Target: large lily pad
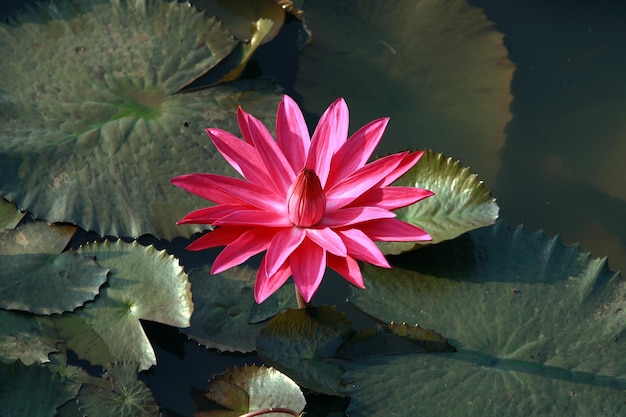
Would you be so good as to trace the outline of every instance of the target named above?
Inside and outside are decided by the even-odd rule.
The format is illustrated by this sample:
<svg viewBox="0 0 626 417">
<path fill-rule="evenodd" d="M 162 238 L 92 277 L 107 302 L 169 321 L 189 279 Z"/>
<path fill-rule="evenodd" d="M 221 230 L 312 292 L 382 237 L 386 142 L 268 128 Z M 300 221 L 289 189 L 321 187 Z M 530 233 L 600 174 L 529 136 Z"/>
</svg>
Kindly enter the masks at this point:
<svg viewBox="0 0 626 417">
<path fill-rule="evenodd" d="M 284 286 L 260 306 L 255 302 L 253 293 L 256 271 L 246 267 L 237 267 L 215 275 L 210 275 L 210 269 L 201 269 L 192 271 L 189 277 L 193 294 L 195 308 L 191 318 L 191 326 L 183 332 L 205 346 L 225 351 L 252 352 L 255 348 L 255 343 L 260 331 L 266 325 L 263 321 L 288 308 L 297 308 L 293 287 Z"/>
<path fill-rule="evenodd" d="M 351 123 L 354 128 L 381 116 L 391 116 L 391 122 L 379 150 L 385 153 L 395 152 L 399 148 L 430 148 L 458 158 L 488 183 L 492 184 L 500 165 L 499 150 L 505 142 L 504 127 L 510 119 L 509 105 L 511 101 L 510 84 L 514 67 L 508 59 L 502 38 L 480 9 L 470 6 L 466 0 L 406 0 L 390 2 L 383 0 L 317 0 L 304 2 L 304 18 L 313 34 L 311 43 L 302 51 L 295 88 L 305 99 L 305 110 L 319 112 L 338 95 L 343 96 L 351 107 Z"/>
<path fill-rule="evenodd" d="M 98 293 L 100 287 L 106 280 L 108 269 L 101 267 L 91 258 L 72 251 L 60 253 L 75 232 L 75 227 L 49 225 L 44 222 L 26 223 L 17 229 L 0 232 L 0 263 L 3 267 L 0 271 L 0 308 L 28 311 L 38 314 L 50 314 L 73 310 L 88 301 L 93 300 Z"/>
<path fill-rule="evenodd" d="M 433 191 L 435 195 L 425 200 L 402 209 L 395 211 L 399 219 L 416 225 L 427 231 L 433 238 L 431 242 L 420 242 L 426 244 L 435 243 L 454 238 L 468 231 L 493 224 L 498 217 L 499 208 L 490 192 L 478 178 L 458 162 L 427 149 L 417 164 L 393 185 L 413 186 Z M 386 254 L 396 254 L 409 250 L 419 244 L 407 242 L 386 242 L 380 244 Z"/>
<path fill-rule="evenodd" d="M 300 415 L 306 404 L 305 398 L 297 384 L 287 376 L 275 369 L 262 366 L 246 366 L 240 368 L 236 367 L 228 370 L 223 374 L 215 377 L 209 384 L 209 390 L 204 394 L 210 399 L 232 411 L 220 410 L 204 411 L 196 413 L 195 417 L 237 417 L 246 413 L 267 409 L 276 409 L 273 413 L 268 411 L 262 415 L 277 417 L 282 417 Z M 284 413 L 279 409 L 290 409 L 291 413 Z"/>
<path fill-rule="evenodd" d="M 237 44 L 215 19 L 184 3 L 153 0 L 91 2 L 65 0 L 28 9 L 9 23 L 0 23 L 0 47 L 10 59 L 0 60 L 0 195 L 48 221 L 68 221 L 102 234 L 137 236 L 149 233 L 166 238 L 199 230 L 198 226 L 175 228 L 175 221 L 198 206 L 196 199 L 169 184 L 170 177 L 189 172 L 231 172 L 204 132 L 205 127 L 215 126 L 236 132 L 236 108 L 240 104 L 266 122 L 273 120 L 279 96 L 269 81 L 246 81 L 216 86 L 208 90 L 180 93 L 181 89 L 203 75 L 226 57 Z"/>
<path fill-rule="evenodd" d="M 473 231 L 466 237 L 425 248 L 400 260 L 409 269 L 395 268 L 389 271 L 366 266 L 364 273 L 367 291 L 357 293 L 351 299 L 359 308 L 382 321 L 398 321 L 417 322 L 446 336 L 459 352 L 369 359 L 347 366 L 348 393 L 352 398 L 350 415 L 379 415 L 383 413 L 406 416 L 475 415 L 541 416 L 562 414 L 564 409 L 573 415 L 620 415 L 625 412 L 626 362 L 624 358 L 626 319 L 626 285 L 619 274 L 608 270 L 605 259 L 595 259 L 575 246 L 566 247 L 556 238 L 549 239 L 541 232 L 532 234 L 522 227 L 510 230 L 501 222 L 492 227 Z M 387 392 L 394 392 L 394 396 L 383 398 L 380 384 L 384 382 Z M 409 401 L 409 398 L 429 398 L 429 402 Z"/>
<path fill-rule="evenodd" d="M 93 243 L 82 247 L 79 252 L 96 258 L 99 264 L 110 268 L 108 286 L 102 290 L 98 298 L 93 302 L 71 314 L 62 316 L 56 323 L 59 332 L 67 341 L 68 348 L 74 350 L 82 358 L 90 360 L 94 364 L 106 365 L 110 361 L 132 361 L 139 364 L 140 369 L 146 369 L 157 362 L 151 345 L 139 320 L 148 320 L 178 327 L 187 327 L 193 309 L 189 282 L 186 275 L 176 259 L 165 252 L 142 246 L 136 242 L 128 244 L 120 240 L 116 242 Z"/>
</svg>

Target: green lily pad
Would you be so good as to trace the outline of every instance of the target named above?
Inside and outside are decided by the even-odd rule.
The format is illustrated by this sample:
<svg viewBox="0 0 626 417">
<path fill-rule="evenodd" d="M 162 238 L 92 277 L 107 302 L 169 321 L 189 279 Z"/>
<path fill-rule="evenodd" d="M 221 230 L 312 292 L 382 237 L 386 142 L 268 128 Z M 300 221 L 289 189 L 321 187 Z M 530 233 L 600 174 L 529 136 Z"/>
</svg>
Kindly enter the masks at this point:
<svg viewBox="0 0 626 417">
<path fill-rule="evenodd" d="M 191 271 L 189 276 L 193 295 L 194 311 L 191 317 L 191 326 L 183 331 L 188 336 L 205 346 L 225 351 L 252 352 L 255 348 L 255 343 L 260 331 L 265 325 L 263 321 L 288 308 L 297 308 L 293 287 L 284 286 L 267 300 L 267 305 L 263 310 L 259 310 L 254 299 L 254 283 L 257 272 L 247 267 L 236 267 L 215 275 L 210 275 L 210 268 Z"/>
<path fill-rule="evenodd" d="M 332 358 L 340 346 L 352 336 L 353 332 L 350 321 L 335 309 L 327 306 L 323 306 L 315 308 L 288 310 L 274 317 L 261 332 L 257 341 L 257 352 L 263 360 L 291 377 L 300 385 L 321 393 L 332 395 L 342 395 L 342 385 L 343 367 L 340 360 Z"/>
<path fill-rule="evenodd" d="M 499 152 L 505 141 L 504 128 L 511 118 L 509 107 L 512 100 L 510 85 L 514 68 L 503 44 L 503 37 L 487 19 L 481 9 L 470 6 L 466 0 L 423 0 L 391 2 L 383 0 L 316 0 L 305 2 L 304 19 L 312 33 L 312 42 L 305 47 L 299 58 L 299 70 L 294 89 L 306 99 L 306 110 L 319 114 L 340 93 L 350 106 L 351 126 L 361 126 L 377 117 L 390 116 L 391 122 L 378 150 L 382 154 L 395 152 L 400 148 L 434 149 L 459 159 L 492 185 L 500 166 Z"/>
<path fill-rule="evenodd" d="M 34 364 L 27 366 L 18 361 L 11 364 L 0 364 L 0 416 L 18 416 L 51 417 L 56 416 L 56 408 L 75 397 L 81 385 L 74 380 L 66 378 L 44 366 Z"/>
<path fill-rule="evenodd" d="M 49 320 L 42 317 L 37 317 L 19 312 L 8 311 L 0 309 L 0 362 L 9 363 L 19 360 L 27 365 L 45 363 L 49 362 L 49 354 L 58 351 L 57 343 L 61 342 L 54 328 Z"/>
<path fill-rule="evenodd" d="M 85 384 L 80 390 L 78 397 L 79 407 L 91 417 L 108 417 L 112 416 L 127 417 L 153 417 L 159 415 L 159 409 L 150 391 L 138 377 L 136 363 L 111 363 L 106 367 L 107 371 L 100 384 Z"/>
<path fill-rule="evenodd" d="M 263 414 L 269 416 L 282 417 L 298 415 L 302 412 L 306 404 L 306 400 L 297 384 L 287 376 L 275 369 L 262 366 L 251 366 L 247 365 L 240 368 L 232 368 L 210 381 L 209 389 L 205 394 L 207 398 L 232 411 L 220 410 L 203 411 L 196 413 L 196 417 L 237 417 L 243 414 L 264 409 L 273 409 L 280 408 L 293 410 L 291 414 L 276 412 Z"/>
<path fill-rule="evenodd" d="M 11 229 L 15 228 L 25 215 L 26 213 L 21 211 L 17 208 L 15 204 L 10 203 L 3 199 L 0 199 L 0 229 Z"/>
<path fill-rule="evenodd" d="M 468 168 L 462 166 L 459 162 L 427 149 L 417 164 L 393 184 L 397 185 L 418 187 L 433 191 L 435 195 L 417 203 L 396 211 L 398 218 L 422 228 L 432 236 L 432 242 L 420 242 L 424 244 L 436 243 L 446 240 L 452 239 L 468 231 L 493 224 L 498 218 L 499 208 L 494 197 L 474 173 L 473 175 Z M 383 242 L 379 244 L 386 254 L 397 254 L 409 250 L 421 244 L 408 242 Z"/>
<path fill-rule="evenodd" d="M 82 358 L 90 360 L 92 364 L 104 365 L 112 361 L 130 361 L 137 362 L 141 370 L 146 369 L 157 362 L 151 345 L 144 332 L 140 320 L 148 320 L 178 327 L 188 327 L 193 307 L 191 299 L 190 285 L 186 275 L 176 259 L 163 251 L 158 251 L 151 247 L 145 247 L 136 242 L 128 243 L 119 240 L 115 242 L 94 243 L 84 246 L 78 251 L 82 254 L 95 257 L 100 265 L 110 268 L 108 286 L 102 289 L 97 299 L 72 313 L 61 316 L 56 322 L 56 326 L 60 333 L 67 341 L 68 348 L 72 349 Z"/>
<path fill-rule="evenodd" d="M 542 415 L 560 415 L 566 408 L 571 415 L 620 415 L 625 412 L 626 362 L 623 358 L 625 343 L 626 285 L 620 275 L 609 270 L 605 259 L 595 259 L 575 246 L 566 247 L 556 238 L 549 239 L 543 232 L 530 233 L 522 227 L 510 230 L 501 222 L 492 227 L 476 230 L 461 238 L 422 249 L 399 260 L 407 269 L 395 268 L 389 271 L 371 267 L 363 268 L 367 291 L 355 293 L 351 301 L 360 309 L 382 321 L 406 321 L 430 328 L 446 336 L 459 352 L 378 358 L 347 365 L 348 394 L 352 399 L 349 411 L 351 415 L 379 415 L 383 413 L 408 416 L 475 415 L 537 416 Z M 383 381 L 386 390 L 395 394 L 385 399 L 380 395 Z M 428 402 L 408 401 L 408 398 L 429 398 Z"/>
<path fill-rule="evenodd" d="M 188 4 L 165 0 L 99 1 L 64 0 L 26 10 L 8 23 L 0 23 L 0 48 L 12 59 L 0 62 L 0 195 L 38 216 L 52 222 L 71 222 L 101 235 L 132 236 L 151 234 L 165 239 L 201 230 L 200 225 L 176 227 L 175 221 L 199 206 L 196 198 L 168 184 L 171 177 L 190 172 L 234 172 L 219 154 L 205 133 L 204 128 L 216 126 L 236 133 L 236 111 L 239 104 L 270 125 L 281 95 L 270 81 L 240 81 L 197 91 L 180 92 L 183 88 L 209 71 L 231 53 L 238 43 L 222 28 L 215 18 L 200 12 Z"/>
<path fill-rule="evenodd" d="M 50 314 L 71 311 L 88 301 L 93 300 L 98 293 L 100 287 L 106 280 L 108 269 L 101 267 L 91 257 L 80 255 L 73 251 L 60 253 L 75 232 L 75 227 L 49 225 L 44 222 L 26 223 L 17 229 L 0 232 L 0 263 L 4 266 L 0 271 L 0 307 L 7 309 L 28 311 L 37 314 Z"/>
</svg>

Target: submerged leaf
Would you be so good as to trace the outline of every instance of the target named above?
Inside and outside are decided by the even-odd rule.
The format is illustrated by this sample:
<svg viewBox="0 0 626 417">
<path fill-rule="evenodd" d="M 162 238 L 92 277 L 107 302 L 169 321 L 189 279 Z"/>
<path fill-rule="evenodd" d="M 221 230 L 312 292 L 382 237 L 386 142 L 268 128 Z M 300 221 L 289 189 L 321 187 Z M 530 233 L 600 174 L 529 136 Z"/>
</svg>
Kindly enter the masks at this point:
<svg viewBox="0 0 626 417">
<path fill-rule="evenodd" d="M 419 326 L 400 325 L 392 323 L 383 327 L 379 325 L 362 330 L 344 344 L 335 355 L 339 357 L 352 360 L 357 360 L 374 356 L 407 353 L 442 352 L 455 350 L 448 342 L 448 340 L 432 330 L 424 329 Z"/>
<path fill-rule="evenodd" d="M 324 306 L 316 308 L 289 310 L 279 314 L 271 320 L 261 332 L 257 342 L 257 352 L 265 362 L 275 367 L 291 377 L 299 384 L 318 392 L 333 395 L 341 395 L 343 368 L 340 361 L 332 358 L 343 343 L 350 338 L 353 332 L 350 321 L 346 319 L 345 315 L 328 306 Z"/>
<path fill-rule="evenodd" d="M 59 331 L 67 341 L 68 347 L 76 352 L 82 358 L 88 359 L 94 364 L 104 365 L 110 361 L 133 361 L 139 363 L 140 370 L 146 369 L 157 362 L 151 345 L 144 332 L 140 320 L 148 320 L 178 327 L 187 327 L 193 309 L 189 282 L 186 275 L 176 259 L 165 252 L 142 246 L 136 242 L 129 244 L 119 240 L 115 243 L 109 242 L 89 244 L 81 248 L 79 252 L 96 258 L 99 264 L 111 269 L 107 287 L 103 289 L 97 299 L 74 313 L 60 317 L 56 324 Z"/>
<path fill-rule="evenodd" d="M 191 318 L 190 327 L 182 332 L 203 345 L 223 351 L 229 351 L 250 352 L 255 350 L 255 343 L 260 331 L 266 325 L 263 321 L 290 307 L 295 309 L 296 305 L 293 289 L 288 287 L 282 288 L 263 303 L 264 312 L 259 312 L 253 293 L 256 271 L 246 267 L 237 267 L 212 276 L 209 269 L 194 270 L 189 275 L 195 308 Z"/>
<path fill-rule="evenodd" d="M 242 47 L 238 49 L 237 54 L 238 65 L 220 78 L 220 82 L 232 81 L 238 78 L 259 46 L 272 40 L 279 33 L 285 18 L 285 12 L 279 4 L 272 0 L 197 0 L 195 3 L 197 7 L 219 18 L 225 27 L 234 37 L 242 41 Z"/>
<path fill-rule="evenodd" d="M 622 415 L 626 409 L 623 392 L 626 387 L 626 362 L 623 358 L 626 324 L 626 285 L 619 274 L 608 270 L 605 259 L 594 259 L 576 246 L 566 247 L 557 238 L 549 239 L 542 233 L 530 233 L 522 227 L 510 230 L 501 222 L 492 227 L 472 231 L 466 237 L 421 249 L 411 256 L 398 259 L 410 269 L 395 268 L 390 271 L 366 267 L 364 273 L 367 291 L 358 292 L 351 299 L 359 308 L 382 321 L 403 320 L 431 328 L 447 337 L 459 352 L 421 355 L 418 361 L 410 356 L 375 358 L 348 365 L 348 393 L 352 398 L 349 413 L 359 415 L 377 413 L 432 416 L 447 415 L 489 415 L 528 416 L 559 415 L 565 408 L 573 415 L 591 415 L 600 411 L 607 415 Z M 382 398 L 380 385 L 381 381 L 394 397 Z M 430 399 L 428 403 L 405 401 L 414 396 Z"/>
<path fill-rule="evenodd" d="M 25 224 L 17 229 L 0 232 L 0 264 L 4 265 L 0 272 L 0 307 L 7 309 L 28 311 L 38 314 L 50 314 L 73 310 L 88 301 L 93 300 L 98 293 L 100 287 L 106 280 L 108 269 L 100 267 L 93 259 L 72 251 L 59 253 L 74 233 L 75 227 L 49 225 L 43 222 Z"/>
<path fill-rule="evenodd" d="M 279 97 L 270 81 L 242 81 L 199 91 L 180 93 L 181 89 L 203 75 L 226 57 L 237 44 L 215 19 L 184 3 L 163 0 L 101 1 L 62 0 L 28 9 L 8 23 L 0 23 L 0 48 L 12 59 L 0 61 L 0 195 L 45 220 L 71 222 L 101 235 L 134 236 L 153 234 L 164 239 L 201 230 L 192 226 L 176 227 L 174 222 L 197 206 L 195 199 L 169 185 L 169 179 L 184 171 L 233 173 L 221 159 L 204 131 L 205 127 L 216 126 L 226 130 L 236 130 L 231 116 L 240 104 L 265 121 L 273 120 Z"/>
<path fill-rule="evenodd" d="M 209 385 L 209 389 L 205 395 L 216 403 L 233 411 L 231 417 L 236 417 L 242 414 L 268 408 L 281 408 L 290 409 L 299 414 L 304 409 L 306 402 L 301 390 L 295 382 L 275 369 L 262 366 L 246 366 L 239 368 L 231 368 L 225 373 L 214 378 Z M 221 416 L 227 416 L 226 411 L 206 411 L 195 414 L 202 417 Z M 292 416 L 292 414 L 278 412 L 265 414 L 275 416 Z"/>
<path fill-rule="evenodd" d="M 434 149 L 459 159 L 491 185 L 500 167 L 499 151 L 505 140 L 504 128 L 511 118 L 509 107 L 512 100 L 510 85 L 514 68 L 503 44 L 503 37 L 487 19 L 481 9 L 470 6 L 466 0 L 408 0 L 391 2 L 383 0 L 317 0 L 306 2 L 304 9 L 305 21 L 313 34 L 312 41 L 301 53 L 295 89 L 306 99 L 306 111 L 317 112 L 323 109 L 323 104 L 335 98 L 338 90 L 350 105 L 355 127 L 375 117 L 390 116 L 391 122 L 379 149 L 387 154 L 400 148 Z"/>
</svg>

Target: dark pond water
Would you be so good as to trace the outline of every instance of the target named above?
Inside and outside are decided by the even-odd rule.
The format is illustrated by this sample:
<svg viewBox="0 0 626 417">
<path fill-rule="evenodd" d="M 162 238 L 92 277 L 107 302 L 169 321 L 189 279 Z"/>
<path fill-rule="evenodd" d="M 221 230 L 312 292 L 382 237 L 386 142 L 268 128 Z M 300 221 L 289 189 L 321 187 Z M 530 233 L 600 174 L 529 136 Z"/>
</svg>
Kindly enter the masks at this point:
<svg viewBox="0 0 626 417">
<path fill-rule="evenodd" d="M 624 2 L 605 0 L 472 0 L 470 4 L 483 8 L 486 15 L 504 35 L 504 44 L 515 67 L 510 87 L 513 98 L 510 108 L 511 120 L 504 128 L 497 158 L 497 169 L 492 169 L 494 161 L 490 158 L 472 160 L 471 169 L 480 175 L 488 173 L 486 182 L 501 206 L 501 215 L 511 227 L 524 222 L 532 230 L 544 229 L 549 235 L 560 234 L 566 243 L 578 243 L 598 257 L 608 256 L 610 266 L 618 271 L 626 268 L 626 172 L 623 162 L 626 158 L 626 8 Z M 352 97 L 331 79 L 322 80 L 320 91 L 313 97 L 304 95 L 299 78 L 302 62 L 298 57 L 297 33 L 302 28 L 296 20 L 284 27 L 276 41 L 261 47 L 251 65 L 249 76 L 261 75 L 274 77 L 287 92 L 302 102 L 312 124 L 327 105 L 338 96 L 344 96 L 350 106 L 353 98 L 359 108 L 371 105 L 381 112 L 378 116 L 392 115 L 392 126 L 380 152 L 394 152 L 402 148 L 432 147 L 464 162 L 466 155 L 455 152 L 454 142 L 440 150 L 417 130 L 411 135 L 397 133 L 411 131 L 412 120 L 397 110 L 400 105 L 411 106 L 411 102 L 382 101 L 373 87 L 368 101 L 356 96 Z M 147 324 L 148 331 L 155 345 L 159 366 L 143 375 L 158 401 L 175 415 L 191 416 L 196 408 L 191 400 L 195 390 L 202 390 L 212 375 L 225 369 L 224 360 L 230 365 L 259 361 L 255 356 L 230 355 L 225 358 L 188 341 L 175 330 L 154 324 Z M 343 304 L 349 288 L 338 280 L 325 280 L 318 301 L 322 304 Z M 4 0 L 0 5 L 0 16 L 23 5 L 23 0 Z M 179 251 L 184 263 L 193 264 L 193 258 Z M 351 59 L 351 54 L 339 56 L 328 55 L 325 59 Z M 458 136 L 458 149 L 465 148 L 464 137 Z M 321 411 L 317 414 L 308 415 L 342 415 Z M 349 311 L 353 318 L 360 320 L 356 313 Z M 285 48 L 294 53 L 285 57 Z"/>
</svg>

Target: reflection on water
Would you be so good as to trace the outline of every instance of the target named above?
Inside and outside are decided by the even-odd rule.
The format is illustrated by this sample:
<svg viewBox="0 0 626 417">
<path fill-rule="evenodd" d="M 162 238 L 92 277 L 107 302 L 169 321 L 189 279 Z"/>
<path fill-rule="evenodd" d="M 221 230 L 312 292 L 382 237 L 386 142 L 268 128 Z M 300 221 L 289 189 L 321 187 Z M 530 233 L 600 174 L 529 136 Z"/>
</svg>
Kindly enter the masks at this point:
<svg viewBox="0 0 626 417">
<path fill-rule="evenodd" d="M 623 75 L 626 71 L 626 8 L 623 2 L 600 1 L 518 2 L 493 2 L 482 0 L 473 3 L 485 7 L 486 13 L 504 33 L 510 57 L 517 65 L 512 85 L 514 100 L 512 108 L 513 118 L 507 129 L 507 140 L 502 152 L 502 168 L 493 190 L 502 208 L 501 214 L 511 225 L 524 222 L 533 229 L 544 229 L 550 234 L 560 234 L 566 243 L 578 242 L 596 256 L 608 256 L 610 267 L 619 270 L 626 270 L 626 172 L 622 166 L 626 154 L 626 80 Z"/>
</svg>

